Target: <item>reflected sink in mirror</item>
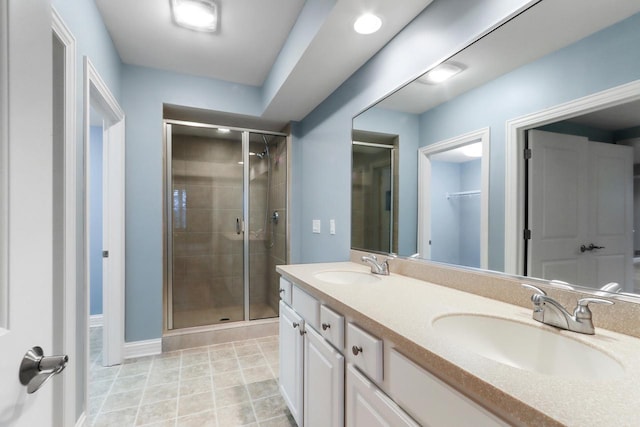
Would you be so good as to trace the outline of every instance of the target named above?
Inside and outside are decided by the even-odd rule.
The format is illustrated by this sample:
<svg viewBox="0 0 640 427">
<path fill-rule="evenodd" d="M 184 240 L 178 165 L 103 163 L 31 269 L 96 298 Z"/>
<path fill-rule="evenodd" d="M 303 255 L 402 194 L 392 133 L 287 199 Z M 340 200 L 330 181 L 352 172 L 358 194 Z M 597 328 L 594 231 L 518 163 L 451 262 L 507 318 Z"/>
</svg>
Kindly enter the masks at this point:
<svg viewBox="0 0 640 427">
<path fill-rule="evenodd" d="M 587 379 L 610 379 L 624 374 L 624 368 L 616 359 L 601 350 L 552 330 L 503 318 L 469 314 L 457 314 L 440 317 L 433 321 L 433 326 L 436 331 L 444 335 L 455 344 L 479 355 L 499 363 L 520 369 L 546 375 Z"/>
<path fill-rule="evenodd" d="M 317 279 L 328 283 L 349 285 L 350 284 L 366 284 L 373 283 L 382 279 L 370 273 L 344 270 L 345 271 L 326 271 L 315 273 L 314 276 Z"/>
</svg>

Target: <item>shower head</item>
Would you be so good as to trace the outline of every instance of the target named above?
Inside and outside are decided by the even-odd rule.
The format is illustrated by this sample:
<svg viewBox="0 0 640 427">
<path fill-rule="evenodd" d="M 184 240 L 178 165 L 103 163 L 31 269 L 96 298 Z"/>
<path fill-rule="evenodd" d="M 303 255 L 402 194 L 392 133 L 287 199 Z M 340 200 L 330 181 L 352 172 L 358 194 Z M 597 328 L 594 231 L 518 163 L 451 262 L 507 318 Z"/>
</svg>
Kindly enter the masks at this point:
<svg viewBox="0 0 640 427">
<path fill-rule="evenodd" d="M 263 133 L 262 138 L 263 142 L 265 146 L 265 148 L 263 152 L 261 153 L 256 154 L 256 155 L 259 159 L 270 158 L 269 146 L 265 136 Z"/>
<path fill-rule="evenodd" d="M 261 153 L 256 153 L 256 157 L 257 157 L 262 160 L 263 158 L 264 160 L 264 157 L 268 155 L 268 151 L 266 150 Z"/>
</svg>

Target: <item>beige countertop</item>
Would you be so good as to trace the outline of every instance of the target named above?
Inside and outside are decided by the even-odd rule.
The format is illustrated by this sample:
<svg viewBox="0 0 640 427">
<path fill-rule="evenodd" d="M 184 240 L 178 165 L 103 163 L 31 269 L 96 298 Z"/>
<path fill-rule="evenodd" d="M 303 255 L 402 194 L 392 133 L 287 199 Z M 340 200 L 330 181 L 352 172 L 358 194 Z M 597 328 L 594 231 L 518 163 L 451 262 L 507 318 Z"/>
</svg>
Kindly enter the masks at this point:
<svg viewBox="0 0 640 427">
<path fill-rule="evenodd" d="M 318 280 L 313 274 L 322 271 L 350 271 L 369 272 L 368 266 L 350 262 L 277 266 L 277 271 L 337 310 L 352 318 L 372 333 L 391 341 L 405 354 L 440 378 L 511 423 L 520 425 L 623 426 L 640 426 L 640 339 L 598 328 L 593 336 L 564 331 L 531 320 L 532 310 L 393 273 L 369 284 L 335 284 Z M 616 359 L 624 367 L 624 373 L 613 378 L 597 379 L 545 375 L 505 365 L 479 355 L 454 343 L 431 325 L 439 317 L 458 313 L 485 315 L 506 318 L 548 330 L 582 342 L 601 350 Z"/>
</svg>

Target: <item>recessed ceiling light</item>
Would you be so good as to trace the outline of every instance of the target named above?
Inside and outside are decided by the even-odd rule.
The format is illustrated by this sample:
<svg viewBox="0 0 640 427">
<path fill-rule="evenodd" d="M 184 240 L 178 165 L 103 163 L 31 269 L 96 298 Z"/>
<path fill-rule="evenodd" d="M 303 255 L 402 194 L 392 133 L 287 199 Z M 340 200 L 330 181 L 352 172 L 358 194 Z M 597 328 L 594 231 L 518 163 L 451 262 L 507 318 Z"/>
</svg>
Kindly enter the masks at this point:
<svg viewBox="0 0 640 427">
<path fill-rule="evenodd" d="M 431 70 L 418 79 L 420 82 L 431 84 L 435 84 L 443 82 L 447 80 L 462 71 L 462 69 L 460 66 L 449 63 L 442 63 Z"/>
<path fill-rule="evenodd" d="M 382 20 L 377 16 L 373 14 L 368 13 L 362 15 L 355 21 L 354 25 L 354 29 L 357 33 L 366 35 L 371 34 L 377 32 L 381 28 L 382 24 Z"/>
<path fill-rule="evenodd" d="M 173 19 L 176 24 L 185 28 L 199 31 L 214 32 L 217 30 L 218 18 L 218 7 L 215 0 L 170 0 L 172 11 Z"/>
<path fill-rule="evenodd" d="M 220 133 L 225 133 L 223 134 L 230 133 L 230 129 L 226 128 L 219 128 L 216 130 Z"/>
</svg>

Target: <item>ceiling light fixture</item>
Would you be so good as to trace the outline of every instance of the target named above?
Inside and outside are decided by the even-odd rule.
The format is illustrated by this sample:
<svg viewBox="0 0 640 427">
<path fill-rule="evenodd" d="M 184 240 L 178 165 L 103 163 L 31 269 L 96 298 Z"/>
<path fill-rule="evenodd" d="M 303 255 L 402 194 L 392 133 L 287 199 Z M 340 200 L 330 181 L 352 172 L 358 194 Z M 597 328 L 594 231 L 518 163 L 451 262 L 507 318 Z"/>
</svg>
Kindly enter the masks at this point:
<svg viewBox="0 0 640 427">
<path fill-rule="evenodd" d="M 461 152 L 466 156 L 468 157 L 477 158 L 482 157 L 482 151 L 483 147 L 481 142 L 476 142 L 478 143 L 474 143 L 460 147 Z"/>
<path fill-rule="evenodd" d="M 216 32 L 218 24 L 218 6 L 215 0 L 170 0 L 173 18 L 174 22 L 179 26 L 193 30 L 208 32 Z"/>
<path fill-rule="evenodd" d="M 462 71 L 462 69 L 460 66 L 449 63 L 442 63 L 431 70 L 418 79 L 420 82 L 431 84 L 435 84 L 443 82 L 454 76 Z"/>
<path fill-rule="evenodd" d="M 371 13 L 367 13 L 362 15 L 358 17 L 353 26 L 355 31 L 360 34 L 366 35 L 371 34 L 377 32 L 381 28 L 382 24 L 382 20 L 377 16 Z"/>
</svg>

